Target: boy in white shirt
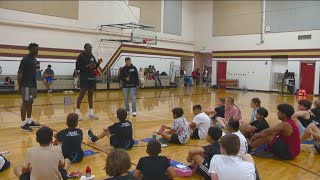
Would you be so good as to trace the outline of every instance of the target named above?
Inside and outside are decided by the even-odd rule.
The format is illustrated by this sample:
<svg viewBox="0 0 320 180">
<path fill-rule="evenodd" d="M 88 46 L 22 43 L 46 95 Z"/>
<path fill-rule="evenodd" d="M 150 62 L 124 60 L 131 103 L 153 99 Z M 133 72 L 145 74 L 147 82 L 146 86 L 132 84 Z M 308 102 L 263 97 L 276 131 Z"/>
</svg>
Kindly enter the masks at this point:
<svg viewBox="0 0 320 180">
<path fill-rule="evenodd" d="M 206 113 L 202 112 L 202 109 L 200 105 L 194 105 L 193 108 L 193 112 L 195 116 L 192 123 L 189 125 L 191 130 L 192 130 L 191 137 L 193 139 L 205 139 L 207 136 L 210 125 L 211 124 L 209 116 Z"/>
<path fill-rule="evenodd" d="M 237 155 L 240 149 L 240 141 L 237 135 L 233 134 L 227 134 L 220 139 L 220 150 L 222 155 L 217 154 L 213 156 L 210 163 L 210 167 L 209 172 L 212 180 L 255 180 L 256 178 L 255 168 L 254 161 L 251 155 L 247 154 L 241 158 Z"/>
<path fill-rule="evenodd" d="M 247 141 L 245 137 L 239 130 L 239 125 L 240 127 L 239 121 L 238 121 L 234 119 L 230 119 L 226 126 L 229 133 L 234 134 L 238 136 L 240 140 L 240 149 L 238 153 L 238 156 L 241 157 L 247 153 L 248 145 Z"/>
</svg>

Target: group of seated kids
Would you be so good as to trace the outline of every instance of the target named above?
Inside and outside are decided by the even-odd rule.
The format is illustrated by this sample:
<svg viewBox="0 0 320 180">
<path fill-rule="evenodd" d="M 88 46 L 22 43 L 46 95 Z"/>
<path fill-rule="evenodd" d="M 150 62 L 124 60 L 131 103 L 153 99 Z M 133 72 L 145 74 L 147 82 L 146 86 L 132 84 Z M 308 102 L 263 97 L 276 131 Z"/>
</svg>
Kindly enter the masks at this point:
<svg viewBox="0 0 320 180">
<path fill-rule="evenodd" d="M 205 109 L 203 113 L 201 105 L 193 105 L 194 118 L 190 123 L 183 117 L 184 113 L 182 108 L 172 108 L 173 121 L 172 126 L 162 125 L 157 134 L 170 143 L 179 144 L 186 144 L 191 139 L 206 139 L 209 145 L 195 148 L 190 150 L 186 158 L 193 172 L 197 172 L 207 180 L 230 180 L 238 180 L 242 179 L 251 180 L 260 179 L 253 159 L 250 153 L 262 147 L 263 150 L 280 159 L 289 160 L 295 159 L 300 154 L 300 143 L 309 138 L 313 139 L 316 150 L 320 152 L 320 132 L 319 128 L 320 110 L 320 100 L 314 101 L 315 108 L 311 110 L 312 103 L 305 99 L 298 101 L 298 113 L 290 104 L 278 104 L 277 109 L 277 115 L 280 122 L 271 128 L 265 118 L 268 117 L 268 111 L 261 106 L 260 98 L 253 98 L 250 105 L 253 110 L 249 124 L 243 123 L 240 109 L 235 105 L 233 97 L 219 98 L 218 107 Z M 32 179 L 43 180 L 68 179 L 67 172 L 71 163 L 81 162 L 84 156 L 81 146 L 83 139 L 83 132 L 78 127 L 78 114 L 70 113 L 67 117 L 67 128 L 55 134 L 49 127 L 41 127 L 36 133 L 36 139 L 40 146 L 28 148 L 23 165 L 14 168 L 15 174 L 22 180 Z M 95 142 L 107 136 L 110 140 L 110 144 L 115 148 L 107 157 L 105 170 L 110 180 L 120 179 L 125 180 L 168 180 L 173 178 L 176 174 L 167 157 L 159 155 L 161 151 L 161 143 L 155 139 L 151 139 L 148 143 L 146 151 L 148 156 L 140 158 L 137 166 L 132 175 L 127 174 L 131 166 L 130 157 L 126 151 L 134 146 L 134 141 L 132 137 L 132 124 L 127 119 L 126 109 L 120 108 L 116 111 L 119 122 L 103 129 L 101 133 L 96 135 L 88 129 L 88 136 L 91 141 Z M 10 166 L 10 162 L 0 155 L 0 172 Z"/>
</svg>

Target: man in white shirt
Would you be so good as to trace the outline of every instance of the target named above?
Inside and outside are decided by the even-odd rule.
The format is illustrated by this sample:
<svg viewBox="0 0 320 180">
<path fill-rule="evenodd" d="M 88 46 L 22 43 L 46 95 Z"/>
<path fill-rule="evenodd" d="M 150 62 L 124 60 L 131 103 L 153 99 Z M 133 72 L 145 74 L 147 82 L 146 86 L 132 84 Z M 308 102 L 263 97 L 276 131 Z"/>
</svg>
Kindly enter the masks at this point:
<svg viewBox="0 0 320 180">
<path fill-rule="evenodd" d="M 227 124 L 227 128 L 228 132 L 234 134 L 238 136 L 240 140 L 240 149 L 238 153 L 238 156 L 241 157 L 247 153 L 248 144 L 246 139 L 244 135 L 239 131 L 239 121 L 238 121 L 234 119 L 230 119 L 228 123 Z"/>
<path fill-rule="evenodd" d="M 220 147 L 221 155 L 214 155 L 211 160 L 209 172 L 212 180 L 255 180 L 256 178 L 255 168 L 254 161 L 251 155 L 247 154 L 241 158 L 237 155 L 240 149 L 240 141 L 237 135 L 233 134 L 227 134 L 220 139 Z"/>
<path fill-rule="evenodd" d="M 206 113 L 202 112 L 202 109 L 200 105 L 194 105 L 193 108 L 193 112 L 195 116 L 192 123 L 190 125 L 190 129 L 193 130 L 191 134 L 191 138 L 194 139 L 203 139 L 207 138 L 208 130 L 211 124 L 209 116 Z"/>
</svg>

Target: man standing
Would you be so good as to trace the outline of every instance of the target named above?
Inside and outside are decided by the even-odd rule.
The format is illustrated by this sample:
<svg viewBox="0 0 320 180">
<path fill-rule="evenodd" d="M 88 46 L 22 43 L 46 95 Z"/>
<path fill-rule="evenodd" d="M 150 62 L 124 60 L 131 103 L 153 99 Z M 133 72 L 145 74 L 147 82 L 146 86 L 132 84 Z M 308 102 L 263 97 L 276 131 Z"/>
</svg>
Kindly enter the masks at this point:
<svg viewBox="0 0 320 180">
<path fill-rule="evenodd" d="M 102 62 L 102 59 L 98 59 L 98 63 L 92 53 L 92 48 L 91 44 L 87 43 L 84 46 L 84 52 L 81 53 L 78 57 L 76 63 L 76 70 L 80 70 L 80 89 L 79 96 L 77 100 L 76 114 L 78 114 L 79 118 L 77 119 L 82 120 L 80 113 L 80 109 L 81 103 L 87 91 L 88 91 L 89 114 L 89 118 L 92 119 L 98 120 L 99 119 L 93 112 L 93 93 L 96 85 L 95 78 L 94 70 L 98 68 Z"/>
<path fill-rule="evenodd" d="M 37 65 L 37 61 L 35 58 L 38 54 L 38 50 L 39 46 L 35 43 L 31 43 L 28 47 L 29 51 L 29 54 L 27 55 L 21 60 L 18 72 L 18 83 L 19 89 L 18 89 L 22 96 L 21 117 L 22 122 L 21 129 L 22 130 L 30 132 L 33 130 L 29 127 L 39 127 L 39 125 L 33 122 L 31 118 L 33 101 L 36 97 L 37 93 L 36 72 Z M 27 115 L 27 120 L 26 118 Z"/>
<path fill-rule="evenodd" d="M 54 73 L 55 72 L 51 69 L 51 65 L 48 65 L 46 70 L 44 71 L 43 76 L 44 81 L 43 79 L 43 81 L 47 88 L 47 92 L 49 93 L 52 92 L 51 85 L 53 81 Z"/>
<path fill-rule="evenodd" d="M 125 63 L 126 65 L 121 69 L 120 74 L 120 79 L 122 80 L 123 84 L 123 90 L 125 103 L 125 107 L 128 114 L 130 114 L 129 99 L 129 90 L 131 95 L 132 101 L 132 112 L 133 116 L 136 116 L 136 98 L 137 90 L 139 86 L 139 81 L 138 72 L 136 67 L 132 65 L 130 57 L 126 57 L 125 59 Z"/>
</svg>

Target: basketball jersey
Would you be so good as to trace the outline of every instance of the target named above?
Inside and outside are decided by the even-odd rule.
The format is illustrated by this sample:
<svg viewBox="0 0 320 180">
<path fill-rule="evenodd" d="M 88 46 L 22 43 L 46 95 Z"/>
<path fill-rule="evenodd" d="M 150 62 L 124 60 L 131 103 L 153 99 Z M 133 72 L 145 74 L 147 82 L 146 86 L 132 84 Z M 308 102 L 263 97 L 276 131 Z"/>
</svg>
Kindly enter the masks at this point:
<svg viewBox="0 0 320 180">
<path fill-rule="evenodd" d="M 299 132 L 298 128 L 292 119 L 290 117 L 287 122 L 289 123 L 293 130 L 292 134 L 289 136 L 287 136 L 279 135 L 279 138 L 284 142 L 289 145 L 289 148 L 291 156 L 294 158 L 299 155 L 300 151 L 300 139 Z"/>
</svg>

